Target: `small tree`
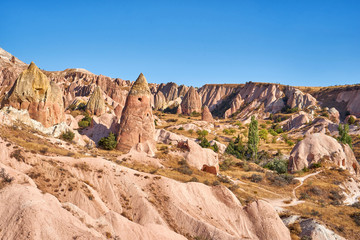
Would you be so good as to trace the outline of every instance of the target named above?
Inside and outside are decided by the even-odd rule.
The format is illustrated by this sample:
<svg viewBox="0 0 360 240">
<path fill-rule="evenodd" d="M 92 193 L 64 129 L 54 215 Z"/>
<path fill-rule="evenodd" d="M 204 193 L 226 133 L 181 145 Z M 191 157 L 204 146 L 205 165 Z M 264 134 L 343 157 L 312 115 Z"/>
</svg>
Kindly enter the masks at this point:
<svg viewBox="0 0 360 240">
<path fill-rule="evenodd" d="M 108 136 L 109 137 L 104 137 L 99 140 L 98 145 L 102 148 L 107 150 L 111 150 L 115 148 L 117 144 L 117 142 L 115 136 L 111 131 Z"/>
<path fill-rule="evenodd" d="M 251 118 L 251 122 L 249 126 L 248 137 L 248 148 L 249 152 L 254 160 L 258 159 L 257 158 L 257 154 L 259 142 L 258 122 L 253 115 Z"/>
<path fill-rule="evenodd" d="M 339 129 L 339 134 L 338 141 L 342 142 L 340 143 L 348 144 L 351 148 L 352 150 L 352 140 L 349 134 L 348 135 L 349 131 L 349 126 L 350 125 L 346 124 L 345 125 L 339 124 L 338 131 Z"/>
</svg>

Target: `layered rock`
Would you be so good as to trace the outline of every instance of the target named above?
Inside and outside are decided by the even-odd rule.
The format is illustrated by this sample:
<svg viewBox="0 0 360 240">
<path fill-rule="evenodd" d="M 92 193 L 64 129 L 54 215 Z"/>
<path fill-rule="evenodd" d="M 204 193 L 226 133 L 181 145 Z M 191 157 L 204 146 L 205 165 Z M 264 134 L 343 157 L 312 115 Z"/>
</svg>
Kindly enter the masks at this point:
<svg viewBox="0 0 360 240">
<path fill-rule="evenodd" d="M 49 127 L 60 122 L 64 121 L 64 114 L 63 95 L 61 90 L 53 81 L 49 81 L 45 74 L 40 71 L 36 65 L 32 62 L 26 70 L 22 72 L 7 95 L 2 102 L 2 106 L 11 106 L 18 109 L 28 110 L 29 114 L 31 118 L 42 123 L 45 127 Z"/>
<path fill-rule="evenodd" d="M 212 115 L 208 107 L 206 106 L 204 106 L 202 113 L 202 121 L 210 122 L 214 122 L 213 116 Z"/>
<path fill-rule="evenodd" d="M 287 87 L 287 89 L 285 91 L 287 98 L 288 96 L 287 104 L 290 108 L 294 108 L 296 107 L 300 109 L 304 109 L 311 106 L 315 106 L 317 104 L 317 100 L 311 95 L 308 93 L 304 93 L 298 89 L 297 89 L 293 87 Z"/>
<path fill-rule="evenodd" d="M 301 170 L 306 167 L 310 167 L 311 165 L 320 161 L 329 161 L 334 164 L 342 168 L 347 169 L 351 173 L 358 175 L 360 172 L 360 167 L 351 148 L 347 145 L 341 144 L 335 139 L 322 133 L 314 133 L 316 134 L 311 134 L 305 137 L 305 139 L 296 144 L 290 154 L 289 163 L 289 170 L 293 172 Z"/>
<path fill-rule="evenodd" d="M 155 132 L 155 126 L 150 103 L 151 99 L 151 94 L 146 79 L 142 73 L 141 73 L 133 85 L 126 100 L 125 106 L 123 110 L 120 122 L 120 130 L 118 136 L 118 140 L 117 149 L 123 151 L 129 151 L 133 147 L 138 144 L 146 143 L 155 146 L 154 134 Z"/>
<path fill-rule="evenodd" d="M 86 110 L 92 114 L 98 116 L 99 116 L 105 113 L 106 112 L 106 108 L 103 94 L 99 86 L 97 86 L 94 91 L 91 95 L 86 105 Z"/>
<path fill-rule="evenodd" d="M 194 87 L 190 87 L 188 91 L 185 95 L 181 103 L 182 114 L 189 115 L 193 112 L 197 112 L 200 113 L 201 111 L 202 103 L 201 105 L 201 100 L 200 96 Z"/>
</svg>

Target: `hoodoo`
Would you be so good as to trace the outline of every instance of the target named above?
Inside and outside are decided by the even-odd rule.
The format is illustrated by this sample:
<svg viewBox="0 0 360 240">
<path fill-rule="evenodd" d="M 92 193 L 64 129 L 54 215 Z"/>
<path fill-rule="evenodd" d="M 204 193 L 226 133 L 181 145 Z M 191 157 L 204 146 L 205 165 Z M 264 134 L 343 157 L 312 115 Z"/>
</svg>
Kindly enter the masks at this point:
<svg viewBox="0 0 360 240">
<path fill-rule="evenodd" d="M 201 111 L 202 103 L 201 105 L 201 100 L 200 96 L 194 87 L 190 87 L 183 99 L 181 105 L 181 107 L 183 114 L 190 115 L 191 113 L 196 112 L 200 113 Z"/>
<path fill-rule="evenodd" d="M 26 70 L 22 72 L 15 82 L 8 94 L 4 99 L 1 105 L 4 106 L 11 106 L 18 109 L 28 110 L 29 114 L 31 118 L 42 123 L 45 127 L 49 127 L 58 123 L 64 121 L 64 116 L 63 95 L 61 90 L 54 82 L 49 80 L 45 74 L 41 72 L 39 68 L 32 62 L 31 63 Z"/>
<path fill-rule="evenodd" d="M 212 123 L 210 122 L 214 122 L 213 116 L 212 115 L 208 107 L 206 106 L 204 106 L 202 113 L 202 121 L 206 121 Z"/>
<path fill-rule="evenodd" d="M 91 114 L 99 116 L 105 113 L 106 111 L 105 101 L 103 95 L 102 91 L 99 86 L 97 86 L 89 99 L 86 106 L 86 110 L 90 112 Z"/>
<path fill-rule="evenodd" d="M 122 114 L 120 124 L 120 128 L 118 136 L 118 140 L 117 149 L 125 152 L 130 150 L 133 147 L 140 143 L 147 143 L 150 145 L 154 146 L 155 144 L 154 136 L 155 132 L 155 126 L 151 106 L 151 93 L 146 79 L 142 73 L 141 73 L 133 85 L 127 97 L 125 105 Z"/>
</svg>

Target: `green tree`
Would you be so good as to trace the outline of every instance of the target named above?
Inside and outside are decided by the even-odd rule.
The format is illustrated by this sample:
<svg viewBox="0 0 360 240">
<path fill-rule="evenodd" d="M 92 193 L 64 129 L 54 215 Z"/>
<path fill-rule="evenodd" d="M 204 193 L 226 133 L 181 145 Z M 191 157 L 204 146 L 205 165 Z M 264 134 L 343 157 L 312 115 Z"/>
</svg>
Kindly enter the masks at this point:
<svg viewBox="0 0 360 240">
<path fill-rule="evenodd" d="M 257 154 L 259 142 L 258 122 L 253 115 L 251 118 L 251 122 L 249 126 L 248 135 L 248 148 L 249 152 L 254 160 L 258 159 L 257 158 Z"/>
<path fill-rule="evenodd" d="M 117 144 L 116 138 L 114 134 L 111 131 L 108 136 L 109 137 L 104 137 L 99 140 L 98 145 L 102 148 L 107 150 L 111 150 L 115 148 Z"/>
<path fill-rule="evenodd" d="M 352 150 L 352 140 L 349 134 L 348 135 L 349 131 L 349 126 L 350 125 L 346 124 L 345 125 L 339 124 L 338 131 L 339 129 L 339 134 L 338 141 L 342 142 L 340 143 L 348 144 L 351 148 Z"/>
</svg>

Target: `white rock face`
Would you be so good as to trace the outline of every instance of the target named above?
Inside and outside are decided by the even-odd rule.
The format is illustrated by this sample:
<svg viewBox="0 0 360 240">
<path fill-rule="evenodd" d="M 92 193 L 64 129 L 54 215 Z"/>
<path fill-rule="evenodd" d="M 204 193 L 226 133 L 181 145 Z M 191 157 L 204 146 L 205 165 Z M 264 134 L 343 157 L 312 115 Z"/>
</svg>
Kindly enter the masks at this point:
<svg viewBox="0 0 360 240">
<path fill-rule="evenodd" d="M 71 126 L 64 122 L 55 125 L 51 127 L 46 128 L 39 122 L 33 119 L 31 119 L 27 110 L 20 110 L 10 107 L 6 107 L 0 110 L 0 124 L 11 126 L 19 122 L 28 126 L 35 130 L 47 135 L 54 137 L 58 137 L 64 132 L 68 130 L 73 131 L 75 134 L 73 141 L 77 144 L 81 146 L 85 146 L 86 144 L 82 136 L 75 130 Z M 73 119 L 70 120 L 73 121 Z"/>
<path fill-rule="evenodd" d="M 307 236 L 311 237 L 312 240 L 346 240 L 346 239 L 338 235 L 316 221 L 312 219 L 308 219 L 301 222 L 300 223 L 302 230 L 300 237 Z"/>
</svg>

